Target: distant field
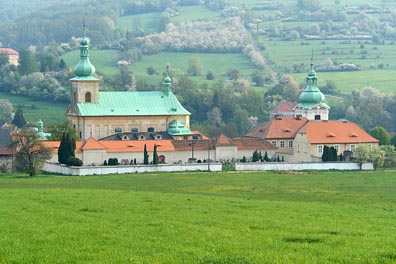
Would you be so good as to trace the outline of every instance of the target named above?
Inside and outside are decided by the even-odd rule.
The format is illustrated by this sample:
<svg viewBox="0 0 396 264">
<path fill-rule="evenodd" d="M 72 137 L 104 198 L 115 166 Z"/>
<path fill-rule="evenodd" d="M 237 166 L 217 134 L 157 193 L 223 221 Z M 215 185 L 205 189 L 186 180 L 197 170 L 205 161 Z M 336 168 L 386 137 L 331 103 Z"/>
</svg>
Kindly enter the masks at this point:
<svg viewBox="0 0 396 264">
<path fill-rule="evenodd" d="M 191 57 L 195 56 L 199 57 L 203 68 L 202 75 L 194 78 L 195 79 L 202 82 L 205 78 L 207 71 L 211 69 L 214 73 L 217 80 L 222 80 L 226 79 L 226 73 L 228 69 L 233 67 L 239 69 L 243 77 L 250 80 L 250 74 L 254 72 L 256 68 L 250 61 L 246 55 L 239 53 L 227 53 L 223 54 L 203 53 L 172 53 L 164 52 L 157 54 L 144 56 L 143 60 L 137 62 L 130 67 L 138 79 L 143 79 L 148 82 L 157 84 L 162 78 L 162 74 L 166 69 L 166 65 L 170 64 L 171 68 L 180 70 L 180 72 L 186 72 L 188 68 L 188 62 Z M 96 71 L 110 77 L 117 73 L 118 70 L 116 64 L 119 58 L 119 52 L 112 50 L 90 50 L 90 60 L 95 67 Z M 65 54 L 63 57 L 67 65 L 75 67 L 79 60 L 79 51 L 76 50 Z M 149 66 L 154 66 L 158 71 L 160 75 L 149 76 L 146 71 Z"/>
<path fill-rule="evenodd" d="M 34 124 L 41 119 L 45 126 L 52 123 L 61 122 L 65 121 L 65 117 L 64 113 L 66 112 L 67 104 L 62 104 L 56 103 L 58 104 L 48 102 L 33 100 L 26 97 L 15 96 L 5 93 L 0 92 L 0 98 L 9 100 L 13 105 L 16 110 L 18 104 L 22 106 L 24 116 L 27 121 Z"/>
<path fill-rule="evenodd" d="M 158 25 L 158 21 L 161 14 L 162 13 L 156 12 L 152 13 L 140 14 L 136 15 L 122 16 L 119 18 L 117 27 L 124 31 L 125 33 L 128 29 L 129 32 L 133 31 L 136 27 L 137 26 L 135 22 L 139 23 L 141 27 L 145 30 L 146 33 L 154 33 L 157 31 Z"/>
<path fill-rule="evenodd" d="M 395 263 L 396 231 L 396 202 L 396 175 L 394 171 L 376 172 L 310 172 L 291 174 L 279 174 L 270 172 L 248 173 L 196 173 L 140 174 L 78 177 L 44 175 L 32 178 L 22 175 L 0 175 L 0 263 L 9 263 L 203 263 L 239 264 L 255 263 Z"/>
<path fill-rule="evenodd" d="M 396 94 L 396 80 L 395 71 L 387 70 L 366 70 L 368 71 L 346 72 L 334 72 L 330 73 L 324 72 L 317 72 L 318 82 L 319 87 L 326 84 L 326 80 L 332 80 L 336 85 L 338 90 L 343 94 L 349 95 L 354 90 L 358 91 L 368 86 L 375 88 L 380 91 L 386 94 Z M 298 83 L 305 83 L 305 79 L 308 73 L 300 73 L 298 74 L 293 74 L 293 75 Z"/>
<path fill-rule="evenodd" d="M 157 82 L 161 80 L 162 76 L 150 76 L 145 72 L 149 66 L 155 66 L 160 74 L 166 70 L 166 65 L 170 64 L 172 69 L 176 69 L 183 73 L 187 72 L 188 66 L 188 62 L 190 58 L 195 56 L 199 57 L 203 69 L 202 72 L 202 76 L 194 77 L 195 81 L 204 80 L 208 70 L 212 70 L 217 80 L 223 80 L 227 78 L 226 73 L 229 68 L 235 68 L 239 69 L 243 77 L 250 80 L 250 74 L 256 70 L 256 67 L 252 64 L 247 56 L 243 54 L 225 53 L 227 54 L 199 53 L 170 53 L 164 52 L 159 54 L 148 56 L 144 56 L 143 60 L 138 62 L 132 66 L 130 68 L 138 78 L 142 78 L 150 82 Z"/>
</svg>

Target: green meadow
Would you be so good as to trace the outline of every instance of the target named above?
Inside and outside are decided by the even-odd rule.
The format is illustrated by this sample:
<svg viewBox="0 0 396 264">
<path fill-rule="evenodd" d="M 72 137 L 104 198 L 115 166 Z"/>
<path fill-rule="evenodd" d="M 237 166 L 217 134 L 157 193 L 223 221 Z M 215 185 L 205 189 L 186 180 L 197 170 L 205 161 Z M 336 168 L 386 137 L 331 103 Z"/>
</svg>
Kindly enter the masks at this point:
<svg viewBox="0 0 396 264">
<path fill-rule="evenodd" d="M 231 68 L 237 68 L 240 72 L 242 77 L 250 80 L 250 74 L 254 72 L 256 68 L 245 54 L 239 53 L 179 53 L 163 52 L 153 55 L 145 55 L 142 61 L 138 61 L 133 64 L 129 68 L 135 75 L 139 79 L 143 79 L 149 83 L 158 84 L 162 79 L 162 72 L 166 71 L 166 67 L 169 63 L 170 67 L 181 74 L 185 74 L 189 66 L 189 59 L 193 57 L 198 57 L 202 66 L 202 76 L 190 77 L 197 81 L 202 82 L 206 80 L 206 73 L 210 70 L 214 71 L 215 80 L 223 80 L 227 79 L 226 72 Z M 116 64 L 120 57 L 120 53 L 114 50 L 90 50 L 90 60 L 95 67 L 97 71 L 109 77 L 113 76 L 119 71 Z M 73 67 L 79 62 L 79 51 L 75 50 L 64 55 L 64 59 L 67 65 Z M 159 75 L 147 75 L 147 69 L 150 65 L 157 69 Z"/>
<path fill-rule="evenodd" d="M 396 259 L 396 224 L 396 175 L 395 171 L 375 172 L 321 172 L 281 173 L 269 172 L 235 173 L 205 173 L 135 174 L 79 177 L 48 175 L 33 177 L 18 174 L 0 175 L 0 263 L 213 263 L 219 264 L 271 263 L 394 263 Z"/>
<path fill-rule="evenodd" d="M 66 112 L 67 104 L 61 103 L 53 103 L 42 101 L 35 100 L 27 97 L 17 96 L 2 92 L 0 92 L 0 98 L 8 100 L 11 102 L 15 109 L 20 105 L 22 106 L 22 110 L 26 120 L 31 123 L 35 123 L 41 119 L 45 126 L 52 123 L 61 122 L 65 121 L 65 117 L 64 113 Z"/>
</svg>

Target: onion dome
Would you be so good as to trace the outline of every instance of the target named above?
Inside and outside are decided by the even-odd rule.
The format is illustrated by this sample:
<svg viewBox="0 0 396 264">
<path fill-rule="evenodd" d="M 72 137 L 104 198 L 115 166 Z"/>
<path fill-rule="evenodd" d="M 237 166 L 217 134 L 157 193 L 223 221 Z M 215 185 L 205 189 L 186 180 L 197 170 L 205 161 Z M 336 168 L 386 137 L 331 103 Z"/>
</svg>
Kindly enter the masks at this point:
<svg viewBox="0 0 396 264">
<path fill-rule="evenodd" d="M 95 68 L 91 63 L 89 59 L 89 41 L 84 32 L 84 35 L 80 43 L 80 60 L 76 67 L 74 69 L 74 73 L 79 77 L 86 77 L 94 75 L 95 71 Z"/>
<path fill-rule="evenodd" d="M 299 97 L 299 102 L 302 104 L 316 104 L 321 103 L 325 100 L 325 96 L 324 95 L 319 89 L 317 85 L 317 79 L 315 69 L 314 71 L 312 60 L 311 63 L 311 69 L 308 74 L 306 78 L 306 85 L 305 90 L 301 94 Z"/>
</svg>

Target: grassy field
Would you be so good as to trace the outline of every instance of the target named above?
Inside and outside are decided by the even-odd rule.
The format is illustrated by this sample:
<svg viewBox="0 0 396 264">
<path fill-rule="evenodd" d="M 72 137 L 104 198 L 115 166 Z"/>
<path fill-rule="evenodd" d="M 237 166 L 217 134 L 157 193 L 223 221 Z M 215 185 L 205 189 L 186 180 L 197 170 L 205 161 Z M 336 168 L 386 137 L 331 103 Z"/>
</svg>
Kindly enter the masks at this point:
<svg viewBox="0 0 396 264">
<path fill-rule="evenodd" d="M 290 174 L 264 173 L 196 173 L 142 174 L 78 177 L 45 175 L 31 178 L 20 175 L 0 175 L 0 263 L 218 263 L 222 264 L 267 263 L 394 263 L 396 259 L 396 242 L 394 222 L 396 218 L 396 172 L 311 172 Z"/>
<path fill-rule="evenodd" d="M 13 104 L 15 111 L 19 104 L 22 106 L 23 114 L 26 120 L 30 123 L 34 124 L 41 119 L 45 126 L 52 123 L 61 122 L 65 121 L 65 117 L 64 113 L 66 112 L 67 104 L 62 104 L 56 103 L 58 104 L 47 102 L 34 100 L 27 97 L 16 96 L 6 93 L 0 92 L 0 98 L 9 100 Z"/>
<path fill-rule="evenodd" d="M 188 68 L 188 63 L 190 58 L 195 56 L 199 57 L 202 67 L 202 76 L 192 77 L 193 78 L 200 82 L 204 81 L 207 71 L 211 70 L 215 73 L 216 80 L 214 81 L 227 79 L 226 73 L 229 68 L 234 67 L 240 70 L 242 77 L 250 80 L 250 74 L 254 72 L 257 68 L 252 64 L 246 55 L 239 53 L 228 53 L 224 54 L 206 53 L 177 53 L 163 52 L 155 55 L 146 55 L 142 61 L 138 61 L 133 65 L 129 67 L 138 79 L 143 79 L 149 83 L 158 84 L 162 78 L 162 74 L 166 69 L 166 65 L 170 64 L 172 68 L 177 70 L 182 73 L 186 72 Z M 112 50 L 92 50 L 90 53 L 90 60 L 95 67 L 97 71 L 109 77 L 113 76 L 118 70 L 116 63 L 119 57 L 119 52 Z M 67 65 L 73 66 L 77 64 L 79 59 L 79 51 L 75 50 L 64 55 L 64 59 Z M 155 67 L 160 75 L 148 75 L 146 71 L 149 66 Z"/>
</svg>

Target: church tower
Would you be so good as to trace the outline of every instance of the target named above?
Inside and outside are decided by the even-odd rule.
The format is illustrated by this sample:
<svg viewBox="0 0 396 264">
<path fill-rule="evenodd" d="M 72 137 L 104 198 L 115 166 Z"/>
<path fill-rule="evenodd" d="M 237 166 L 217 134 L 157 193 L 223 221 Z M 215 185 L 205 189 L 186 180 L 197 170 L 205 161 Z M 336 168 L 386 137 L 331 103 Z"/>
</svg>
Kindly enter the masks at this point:
<svg viewBox="0 0 396 264">
<path fill-rule="evenodd" d="M 317 85 L 317 80 L 316 73 L 313 66 L 313 58 L 311 58 L 311 68 L 306 79 L 306 86 L 304 90 L 299 97 L 299 103 L 295 106 L 294 110 L 296 116 L 300 116 L 305 117 L 309 120 L 328 120 L 329 111 L 330 107 L 325 103 L 325 97 L 323 93 L 319 89 Z"/>
<path fill-rule="evenodd" d="M 85 25 L 83 31 L 83 37 L 80 43 L 80 61 L 74 69 L 75 77 L 70 80 L 71 84 L 71 101 L 68 113 L 71 114 L 78 114 L 78 108 L 77 104 L 94 103 L 98 103 L 99 99 L 99 79 L 94 77 L 95 71 L 95 67 L 91 63 L 89 59 L 89 41 L 85 33 Z"/>
</svg>

